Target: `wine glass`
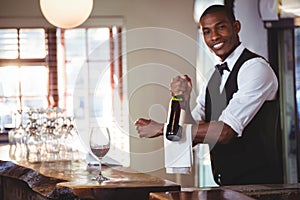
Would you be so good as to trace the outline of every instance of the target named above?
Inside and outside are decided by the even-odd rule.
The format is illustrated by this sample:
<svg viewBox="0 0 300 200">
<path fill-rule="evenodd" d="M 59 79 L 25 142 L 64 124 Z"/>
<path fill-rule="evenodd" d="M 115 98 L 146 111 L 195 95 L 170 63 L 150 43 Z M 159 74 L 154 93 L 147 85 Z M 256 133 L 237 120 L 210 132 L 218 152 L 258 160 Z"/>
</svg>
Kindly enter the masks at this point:
<svg viewBox="0 0 300 200">
<path fill-rule="evenodd" d="M 110 133 L 108 128 L 106 127 L 95 127 L 91 129 L 90 140 L 90 148 L 93 154 L 97 157 L 99 161 L 100 171 L 98 176 L 92 179 L 93 180 L 100 182 L 105 181 L 110 179 L 108 178 L 103 176 L 101 171 L 102 171 L 101 167 L 102 159 L 108 152 L 110 148 Z"/>
</svg>

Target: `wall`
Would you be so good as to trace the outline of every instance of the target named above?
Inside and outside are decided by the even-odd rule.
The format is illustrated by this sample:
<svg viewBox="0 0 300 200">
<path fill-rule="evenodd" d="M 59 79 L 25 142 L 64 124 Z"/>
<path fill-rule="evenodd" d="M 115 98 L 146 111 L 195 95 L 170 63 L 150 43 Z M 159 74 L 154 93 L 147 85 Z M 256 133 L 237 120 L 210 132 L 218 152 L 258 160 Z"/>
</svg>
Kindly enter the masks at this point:
<svg viewBox="0 0 300 200">
<path fill-rule="evenodd" d="M 254 51 L 262 55 L 266 58 L 268 58 L 267 43 L 267 32 L 261 19 L 259 15 L 258 0 L 236 0 L 234 4 L 234 9 L 237 19 L 241 21 L 241 27 L 240 38 L 244 45 L 248 47 L 249 49 Z"/>
</svg>

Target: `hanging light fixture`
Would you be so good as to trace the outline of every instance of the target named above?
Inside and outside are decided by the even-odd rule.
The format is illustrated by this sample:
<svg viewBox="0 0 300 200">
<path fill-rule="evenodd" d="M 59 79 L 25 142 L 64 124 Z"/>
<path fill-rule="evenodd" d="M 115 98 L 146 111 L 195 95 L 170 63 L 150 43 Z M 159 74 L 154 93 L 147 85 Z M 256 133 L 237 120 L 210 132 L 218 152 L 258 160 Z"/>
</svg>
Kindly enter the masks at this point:
<svg viewBox="0 0 300 200">
<path fill-rule="evenodd" d="M 80 25 L 81 24 L 88 18 L 92 10 L 93 6 L 93 0 L 40 0 L 40 7 L 43 14 L 47 21 L 55 26 L 62 28 L 73 28 Z"/>
<path fill-rule="evenodd" d="M 223 5 L 224 5 L 224 0 L 194 0 L 194 19 L 197 24 L 199 23 L 200 16 L 201 16 L 205 9 L 212 5 L 216 4 Z"/>
</svg>

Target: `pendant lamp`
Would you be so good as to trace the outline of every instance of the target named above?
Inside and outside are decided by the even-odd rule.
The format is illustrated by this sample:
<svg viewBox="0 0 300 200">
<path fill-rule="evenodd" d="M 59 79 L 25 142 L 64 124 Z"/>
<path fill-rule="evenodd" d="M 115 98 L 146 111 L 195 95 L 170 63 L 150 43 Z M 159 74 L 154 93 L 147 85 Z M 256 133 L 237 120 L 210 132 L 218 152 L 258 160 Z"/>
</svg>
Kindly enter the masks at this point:
<svg viewBox="0 0 300 200">
<path fill-rule="evenodd" d="M 68 29 L 69 28 L 73 28 L 80 25 L 81 24 L 88 18 L 92 10 L 93 6 L 93 0 L 40 0 L 40 6 L 42 13 L 49 23 L 50 23 L 57 27 L 62 28 Z"/>
<path fill-rule="evenodd" d="M 220 5 L 224 5 L 224 0 L 194 0 L 194 19 L 197 24 L 199 23 L 200 16 L 201 16 L 205 9 L 212 5 L 216 4 Z"/>
</svg>

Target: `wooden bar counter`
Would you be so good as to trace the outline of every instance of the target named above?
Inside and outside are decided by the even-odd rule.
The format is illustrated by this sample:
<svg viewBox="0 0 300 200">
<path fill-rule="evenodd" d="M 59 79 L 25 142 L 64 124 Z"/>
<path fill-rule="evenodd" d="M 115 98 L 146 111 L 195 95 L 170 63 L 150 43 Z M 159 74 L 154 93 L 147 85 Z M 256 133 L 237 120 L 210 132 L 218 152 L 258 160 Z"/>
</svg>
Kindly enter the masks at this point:
<svg viewBox="0 0 300 200">
<path fill-rule="evenodd" d="M 177 192 L 169 191 L 171 192 L 150 193 L 150 200 L 254 200 L 254 199 L 243 194 L 229 189 L 201 189 L 201 191 L 198 187 L 198 189 L 182 190 L 184 191 Z"/>
<path fill-rule="evenodd" d="M 83 199 L 86 200 L 94 199 L 115 200 L 122 199 L 126 200 L 131 199 L 144 200 L 149 199 L 149 192 L 181 191 L 180 185 L 166 180 L 143 173 L 137 172 L 129 168 L 118 166 L 103 166 L 102 170 L 104 175 L 111 178 L 111 180 L 100 183 L 90 180 L 98 174 L 98 170 L 91 168 L 87 168 L 87 163 L 84 161 L 64 161 L 42 162 L 30 163 L 26 161 L 18 162 L 9 159 L 8 153 L 9 145 L 0 146 L 0 200 L 27 200 L 25 199 L 35 200 L 54 199 L 79 200 Z"/>
<path fill-rule="evenodd" d="M 150 200 L 230 200 L 254 200 L 252 199 L 261 200 L 300 200 L 300 183 L 295 184 L 276 184 L 254 185 L 245 185 L 225 186 L 209 188 L 182 188 L 181 191 L 157 192 L 150 193 Z"/>
</svg>

